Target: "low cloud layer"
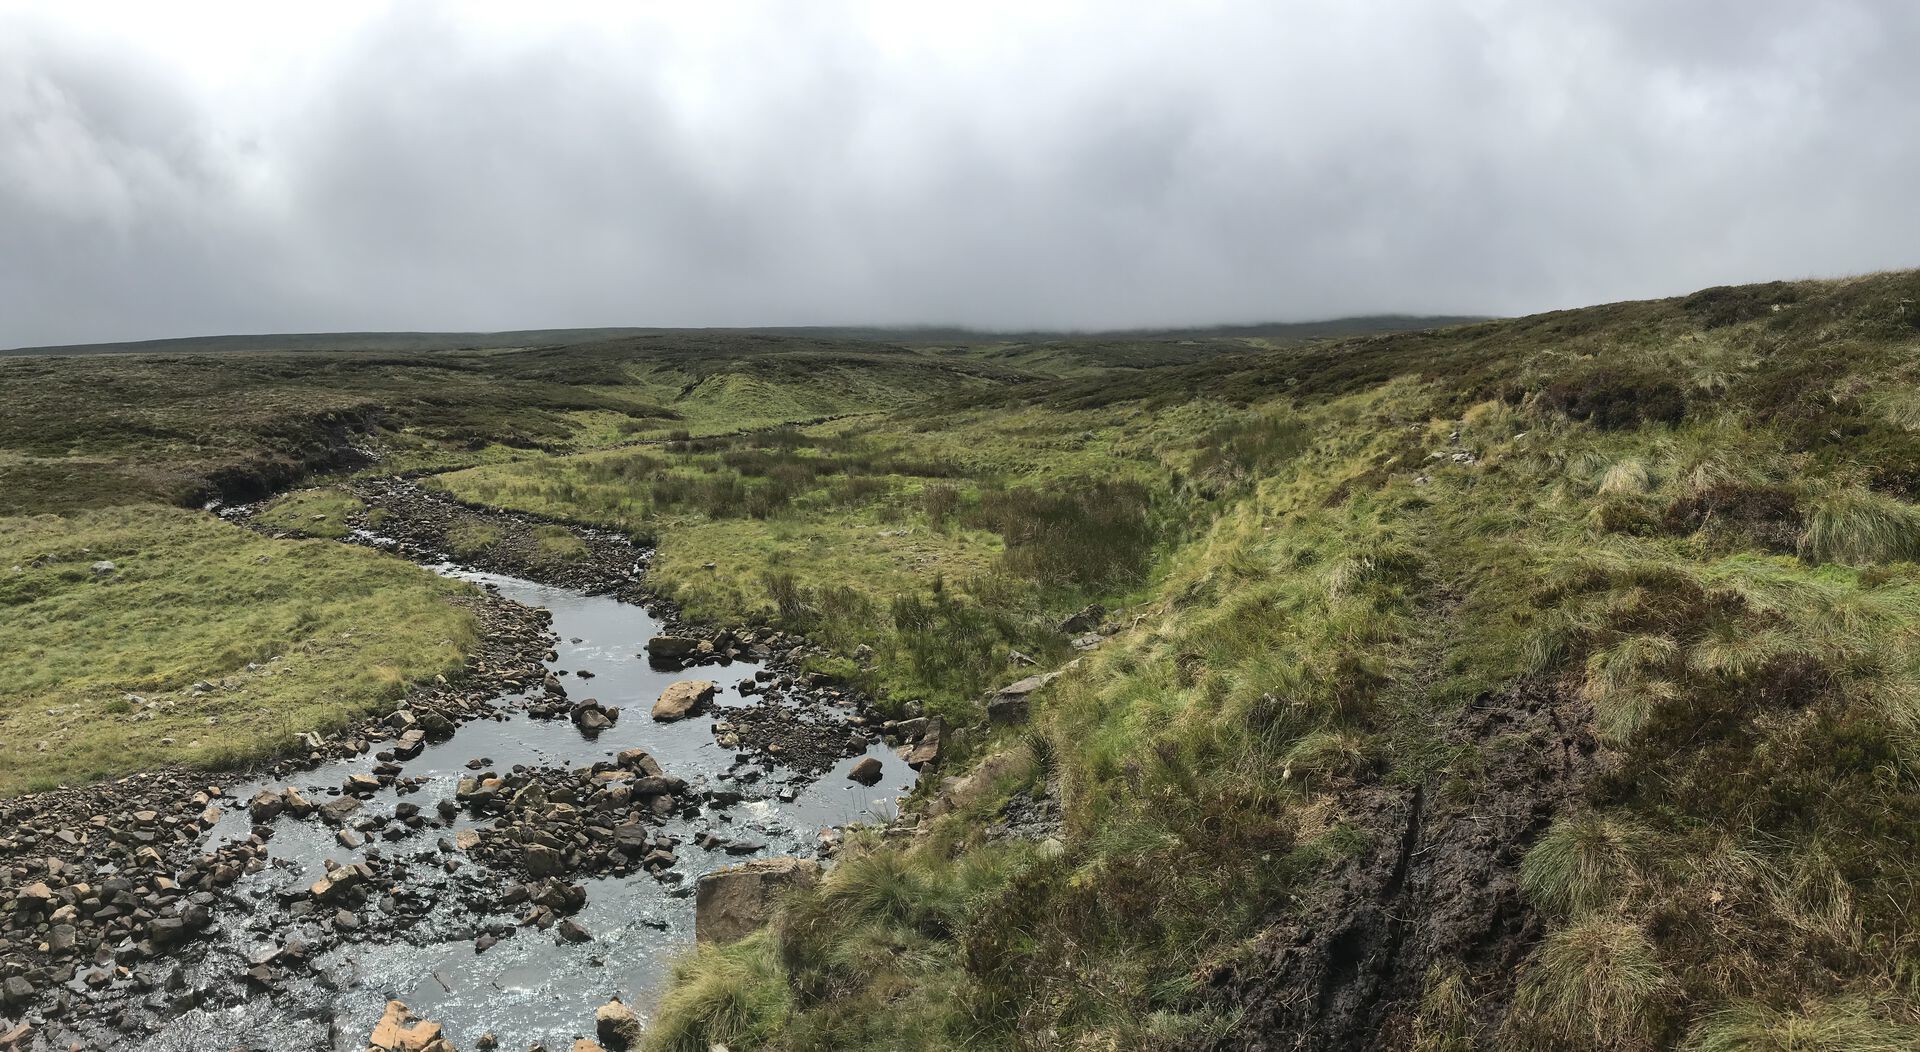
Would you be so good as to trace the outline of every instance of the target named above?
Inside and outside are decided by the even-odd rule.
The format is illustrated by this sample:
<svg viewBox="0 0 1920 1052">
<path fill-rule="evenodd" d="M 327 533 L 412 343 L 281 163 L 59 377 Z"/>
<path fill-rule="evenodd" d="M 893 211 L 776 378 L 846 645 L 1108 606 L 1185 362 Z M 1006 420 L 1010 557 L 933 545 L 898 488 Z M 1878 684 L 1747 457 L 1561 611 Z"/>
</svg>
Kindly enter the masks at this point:
<svg viewBox="0 0 1920 1052">
<path fill-rule="evenodd" d="M 186 15 L 177 7 L 0 3 L 0 346 L 266 331 L 926 322 L 1073 328 L 1310 318 L 1388 311 L 1514 313 L 1744 281 L 1920 265 L 1913 102 L 1920 94 L 1920 6 L 1897 0 L 1536 3 L 1523 0 L 1001 4 L 785 3 L 318 6 L 303 16 L 252 3 Z"/>
</svg>

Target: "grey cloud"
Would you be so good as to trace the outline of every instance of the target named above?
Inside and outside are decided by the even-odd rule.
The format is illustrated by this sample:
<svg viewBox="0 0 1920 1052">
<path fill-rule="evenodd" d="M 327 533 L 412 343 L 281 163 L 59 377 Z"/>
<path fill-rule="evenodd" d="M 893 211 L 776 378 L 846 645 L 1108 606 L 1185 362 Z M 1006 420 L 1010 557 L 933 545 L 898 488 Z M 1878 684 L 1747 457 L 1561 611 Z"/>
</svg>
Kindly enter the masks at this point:
<svg viewBox="0 0 1920 1052">
<path fill-rule="evenodd" d="M 458 5 L 398 4 L 328 49 L 236 97 L 207 91 L 178 56 L 157 55 L 49 13 L 0 15 L 0 346 L 241 331 L 651 324 L 957 323 L 1073 327 L 1320 317 L 1378 311 L 1519 312 L 1742 281 L 1919 264 L 1920 212 L 1908 204 L 1920 150 L 1912 119 L 1920 13 L 1904 1 L 1537 4 L 1522 2 L 1097 4 L 953 42 L 938 29 L 891 45 L 873 27 L 881 9 L 839 4 L 769 5 L 717 40 L 650 25 L 537 25 L 510 32 L 467 25 Z"/>
</svg>

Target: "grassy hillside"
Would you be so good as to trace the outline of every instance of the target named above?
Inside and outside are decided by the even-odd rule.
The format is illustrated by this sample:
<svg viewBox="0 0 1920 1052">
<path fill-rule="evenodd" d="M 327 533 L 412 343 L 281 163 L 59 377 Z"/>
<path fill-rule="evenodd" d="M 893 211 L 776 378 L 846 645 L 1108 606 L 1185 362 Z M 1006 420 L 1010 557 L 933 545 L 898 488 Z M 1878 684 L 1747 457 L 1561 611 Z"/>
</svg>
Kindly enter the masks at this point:
<svg viewBox="0 0 1920 1052">
<path fill-rule="evenodd" d="M 732 429 L 891 407 L 941 392 L 959 392 L 1022 378 L 1017 372 L 969 361 L 948 362 L 900 349 L 728 336 L 666 340 L 640 339 L 531 351 L 416 354 L 199 354 L 164 356 L 27 357 L 0 359 L 7 412 L 0 415 L 0 515 L 149 502 L 185 503 L 221 493 L 256 494 L 317 470 L 365 462 L 364 453 L 377 453 L 388 471 L 474 463 L 622 443 L 682 430 Z"/>
<path fill-rule="evenodd" d="M 816 665 L 957 727 L 916 836 L 855 840 L 824 882 L 749 941 L 689 957 L 648 1039 L 658 1049 L 980 1048 L 1888 1049 L 1920 1046 L 1920 398 L 1920 273 L 1705 290 L 1686 297 L 1299 345 L 1236 332 L 1194 343 L 1127 337 L 901 346 L 739 333 L 650 335 L 523 351 L 0 361 L 25 411 L 0 427 L 0 513 L 101 508 L 138 528 L 137 504 L 288 476 L 349 441 L 394 469 L 451 469 L 429 481 L 465 499 L 620 527 L 658 543 L 652 581 L 700 618 L 800 627 L 833 652 Z M 1017 723 L 989 724 L 983 692 L 1078 658 Z M 339 492 L 290 496 L 275 509 L 281 525 L 324 535 L 352 509 Z M 1066 619 L 1093 602 L 1106 608 L 1097 644 Z"/>
<path fill-rule="evenodd" d="M 1309 322 L 1281 322 L 1193 328 L 1140 330 L 1114 333 L 996 332 L 949 326 L 810 326 L 703 329 L 643 327 L 615 327 L 466 332 L 355 332 L 230 335 L 0 349 L 0 355 L 178 354 L 220 352 L 383 352 L 510 350 L 574 346 L 639 337 L 702 339 L 734 337 L 781 337 L 846 344 L 865 342 L 902 345 L 1034 344 L 1063 339 L 1113 341 L 1128 339 L 1170 341 L 1245 339 L 1294 343 L 1331 338 L 1444 326 L 1483 319 L 1463 316 L 1378 315 Z"/>
<path fill-rule="evenodd" d="M 940 666 L 956 630 L 922 633 L 928 603 L 946 602 L 1050 661 L 1065 655 L 1046 618 L 1087 597 L 1126 604 L 1119 633 L 1041 697 L 1031 723 L 976 736 L 971 761 L 984 768 L 916 838 L 860 846 L 765 933 L 687 961 L 653 1047 L 901 1048 L 1122 1047 L 1892 1049 L 1920 1044 L 1920 650 L 1919 417 L 1909 403 L 1920 362 L 1920 278 L 1909 272 L 1838 282 L 1757 286 L 1110 376 L 1018 388 L 955 411 L 861 422 L 854 459 L 910 451 L 951 455 L 951 472 L 823 471 L 764 517 L 661 499 L 687 479 L 771 487 L 710 450 L 595 478 L 584 463 L 569 492 L 482 471 L 446 483 L 628 516 L 659 530 L 664 553 L 710 530 L 789 561 L 791 582 L 751 558 L 663 561 L 666 579 L 723 607 L 827 619 L 829 639 L 876 644 L 895 666 L 925 660 L 917 690 L 1003 681 L 1022 672 L 990 661 Z M 960 509 L 1027 484 L 1076 508 L 1002 535 L 980 510 L 939 532 L 950 503 L 929 490 L 952 484 Z M 819 563 L 881 520 L 946 541 L 842 578 Z M 1066 824 L 1057 842 L 994 834 L 1035 793 L 1059 800 Z M 848 459 L 830 428 L 785 440 L 788 461 Z M 1112 545 L 1116 506 L 1137 510 L 1145 546 Z M 868 603 L 877 613 L 857 631 L 836 630 L 832 614 Z M 871 501 L 816 498 L 861 478 Z M 1093 539 L 1111 559 L 1078 560 L 1073 538 Z M 1095 488 L 1116 479 L 1140 487 L 1125 501 Z M 967 690 L 954 688 L 943 711 L 964 720 Z M 1017 563 L 1011 538 L 1044 540 Z"/>
</svg>

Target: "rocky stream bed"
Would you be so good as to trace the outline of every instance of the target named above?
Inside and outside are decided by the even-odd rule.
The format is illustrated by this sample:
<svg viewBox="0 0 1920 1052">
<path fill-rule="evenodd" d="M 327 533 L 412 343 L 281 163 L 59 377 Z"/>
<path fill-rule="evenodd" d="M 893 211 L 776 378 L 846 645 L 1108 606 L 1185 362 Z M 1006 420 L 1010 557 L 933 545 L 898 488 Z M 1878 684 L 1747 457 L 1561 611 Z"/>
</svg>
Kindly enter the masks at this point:
<svg viewBox="0 0 1920 1052">
<path fill-rule="evenodd" d="M 770 630 L 699 629 L 683 624 L 644 590 L 645 554 L 616 535 L 576 528 L 590 555 L 560 575 L 514 561 L 512 537 L 536 521 L 471 509 L 397 481 L 366 484 L 361 494 L 382 511 L 377 532 L 361 522 L 354 539 L 472 582 L 485 639 L 456 682 L 418 685 L 393 709 L 331 734 L 304 734 L 300 754 L 240 776 L 169 770 L 0 802 L 0 1049 L 361 1049 L 401 1000 L 458 1047 L 565 1048 L 596 1029 L 595 1009 L 616 998 L 646 1012 L 673 956 L 694 941 L 696 887 L 703 875 L 741 861 L 829 856 L 843 825 L 885 821 L 940 746 L 937 722 L 888 723 L 853 693 L 797 671 L 806 643 Z M 510 539 L 483 568 L 452 566 L 440 548 L 449 524 L 486 516 Z"/>
</svg>

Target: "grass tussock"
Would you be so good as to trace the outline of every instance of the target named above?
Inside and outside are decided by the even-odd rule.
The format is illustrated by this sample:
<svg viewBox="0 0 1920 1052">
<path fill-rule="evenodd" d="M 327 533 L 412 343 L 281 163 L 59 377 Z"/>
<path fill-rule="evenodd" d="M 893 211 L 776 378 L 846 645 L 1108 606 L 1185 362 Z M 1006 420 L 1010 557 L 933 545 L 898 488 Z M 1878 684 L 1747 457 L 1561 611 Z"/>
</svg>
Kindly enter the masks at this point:
<svg viewBox="0 0 1920 1052">
<path fill-rule="evenodd" d="M 1803 559 L 1816 563 L 1838 563 L 1860 566 L 1896 561 L 1913 561 L 1920 552 L 1920 509 L 1881 494 L 1857 489 L 1839 491 L 1814 504 L 1798 549 Z"/>
<path fill-rule="evenodd" d="M 1920 1025 L 1911 1006 L 1876 1005 L 1860 1000 L 1817 1003 L 1789 1011 L 1749 1001 L 1719 1010 L 1701 1021 L 1688 1035 L 1684 1046 L 1687 1052 L 1901 1052 L 1920 1047 Z"/>
<path fill-rule="evenodd" d="M 1655 853 L 1650 832 L 1621 817 L 1588 811 L 1560 819 L 1527 853 L 1520 868 L 1521 885 L 1532 902 L 1560 916 L 1577 916 L 1601 909 L 1631 894 L 1646 860 Z"/>
<path fill-rule="evenodd" d="M 1672 982 L 1645 935 L 1635 926 L 1606 919 L 1595 918 L 1576 921 L 1550 935 L 1538 951 L 1517 992 L 1509 1024 L 1516 1033 L 1533 1035 L 1543 1043 L 1562 1048 L 1619 1049 L 1651 1048 L 1666 1028 Z"/>
<path fill-rule="evenodd" d="M 746 1048 L 758 1048 L 784 1024 L 792 999 L 766 934 L 758 934 L 724 947 L 703 944 L 673 967 L 673 986 L 660 1000 L 645 1036 L 644 1048 L 649 1052 L 705 1052 L 718 1045 Z"/>
</svg>

